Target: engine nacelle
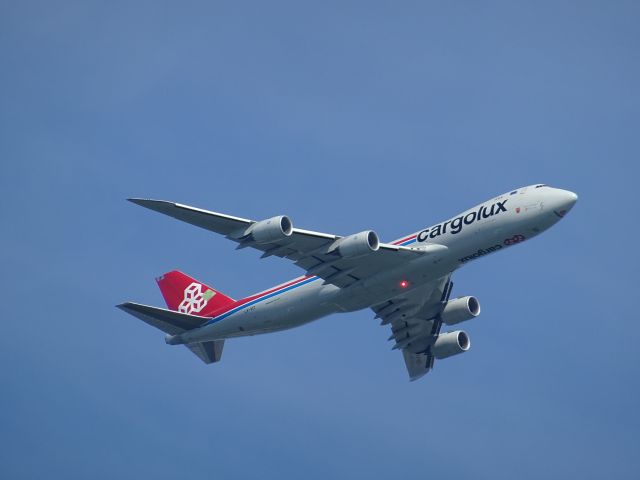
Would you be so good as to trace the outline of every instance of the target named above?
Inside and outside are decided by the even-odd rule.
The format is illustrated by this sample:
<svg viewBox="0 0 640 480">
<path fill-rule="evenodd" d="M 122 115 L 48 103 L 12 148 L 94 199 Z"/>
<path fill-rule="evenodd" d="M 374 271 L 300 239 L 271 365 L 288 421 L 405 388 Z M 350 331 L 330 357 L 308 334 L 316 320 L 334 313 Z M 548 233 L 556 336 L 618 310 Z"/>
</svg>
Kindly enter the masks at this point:
<svg viewBox="0 0 640 480">
<path fill-rule="evenodd" d="M 377 251 L 379 248 L 379 239 L 377 235 L 374 231 L 368 230 L 339 239 L 336 243 L 338 252 L 342 257 L 353 258 L 362 256 Z"/>
<path fill-rule="evenodd" d="M 433 345 L 431 351 L 436 359 L 444 359 L 467 351 L 470 347 L 471 343 L 468 335 L 463 331 L 454 331 L 440 334 Z"/>
<path fill-rule="evenodd" d="M 448 325 L 453 325 L 477 317 L 480 313 L 480 304 L 476 297 L 470 296 L 466 296 L 450 300 L 445 306 L 441 314 L 442 321 Z"/>
<path fill-rule="evenodd" d="M 284 238 L 290 236 L 293 230 L 293 226 L 291 220 L 286 216 L 282 215 L 257 222 L 251 227 L 250 232 L 252 239 L 257 243 L 270 243 Z"/>
</svg>

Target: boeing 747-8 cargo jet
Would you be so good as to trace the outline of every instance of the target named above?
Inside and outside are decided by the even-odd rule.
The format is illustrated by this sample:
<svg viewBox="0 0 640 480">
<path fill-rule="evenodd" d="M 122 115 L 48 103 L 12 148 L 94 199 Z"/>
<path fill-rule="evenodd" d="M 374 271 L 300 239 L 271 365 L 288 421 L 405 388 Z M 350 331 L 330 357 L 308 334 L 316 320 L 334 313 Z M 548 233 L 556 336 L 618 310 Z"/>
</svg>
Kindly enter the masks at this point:
<svg viewBox="0 0 640 480">
<path fill-rule="evenodd" d="M 294 228 L 291 220 L 283 215 L 260 221 L 249 220 L 165 201 L 142 199 L 129 199 L 134 203 L 222 235 L 238 243 L 238 248 L 253 247 L 263 252 L 262 257 L 277 256 L 291 260 L 307 273 L 303 276 L 243 299 L 236 300 L 178 271 L 170 272 L 156 279 L 169 309 L 126 302 L 118 307 L 166 333 L 166 344 L 185 345 L 207 364 L 220 361 L 225 339 L 293 328 L 331 314 L 371 308 L 382 325 L 390 325 L 394 348 L 402 351 L 410 379 L 418 379 L 433 367 L 435 359 L 442 359 L 465 352 L 470 348 L 470 337 L 462 330 L 441 332 L 443 325 L 451 326 L 478 317 L 481 305 L 474 296 L 466 296 L 450 299 L 452 288 L 451 275 L 456 269 L 473 260 L 512 246 L 535 236 L 558 222 L 577 202 L 577 194 L 545 185 L 533 185 L 511 191 L 480 204 L 450 219 L 389 243 L 382 243 L 375 232 L 370 230 L 344 237 Z"/>
</svg>

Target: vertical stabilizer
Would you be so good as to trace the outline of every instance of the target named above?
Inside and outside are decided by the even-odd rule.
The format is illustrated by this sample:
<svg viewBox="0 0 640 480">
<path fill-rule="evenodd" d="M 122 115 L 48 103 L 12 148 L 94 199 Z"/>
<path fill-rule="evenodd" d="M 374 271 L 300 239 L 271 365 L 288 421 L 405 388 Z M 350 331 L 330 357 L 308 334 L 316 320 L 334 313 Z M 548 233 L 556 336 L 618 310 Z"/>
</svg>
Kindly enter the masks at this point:
<svg viewBox="0 0 640 480">
<path fill-rule="evenodd" d="M 235 303 L 233 299 L 199 281 L 194 279 L 179 271 L 171 271 L 156 279 L 159 287 L 169 309 L 182 313 L 204 317 L 211 316 L 216 312 L 222 311 Z"/>
</svg>

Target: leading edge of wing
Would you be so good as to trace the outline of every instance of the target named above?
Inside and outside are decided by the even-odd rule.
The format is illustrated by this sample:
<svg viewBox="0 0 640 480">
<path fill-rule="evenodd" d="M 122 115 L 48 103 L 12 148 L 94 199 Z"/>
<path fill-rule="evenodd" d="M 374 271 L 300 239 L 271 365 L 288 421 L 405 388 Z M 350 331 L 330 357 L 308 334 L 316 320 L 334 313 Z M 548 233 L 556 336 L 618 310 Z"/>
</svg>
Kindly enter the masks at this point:
<svg viewBox="0 0 640 480">
<path fill-rule="evenodd" d="M 226 235 L 235 234 L 244 229 L 257 222 L 252 220 L 202 209 L 195 207 L 170 201 L 138 198 L 128 198 L 127 200 L 133 203 L 174 218 L 212 231 Z M 340 237 L 335 235 L 298 228 L 293 228 L 293 233 L 298 235 L 325 239 L 334 241 Z"/>
<path fill-rule="evenodd" d="M 252 220 L 202 209 L 170 201 L 138 198 L 128 198 L 127 200 L 133 203 L 174 218 L 215 232 L 227 235 L 235 233 L 240 229 L 248 227 L 257 222 Z M 380 249 L 404 252 L 412 252 L 425 254 L 442 252 L 448 248 L 446 246 L 433 243 L 426 244 L 420 247 L 406 247 L 394 244 L 380 243 Z M 341 236 L 293 227 L 293 233 L 298 235 L 319 238 L 334 241 L 342 238 Z"/>
<path fill-rule="evenodd" d="M 178 203 L 162 200 L 137 198 L 126 199 L 133 203 L 202 228 L 226 235 L 227 235 L 241 228 L 251 225 L 254 221 L 242 218 L 202 209 Z"/>
</svg>

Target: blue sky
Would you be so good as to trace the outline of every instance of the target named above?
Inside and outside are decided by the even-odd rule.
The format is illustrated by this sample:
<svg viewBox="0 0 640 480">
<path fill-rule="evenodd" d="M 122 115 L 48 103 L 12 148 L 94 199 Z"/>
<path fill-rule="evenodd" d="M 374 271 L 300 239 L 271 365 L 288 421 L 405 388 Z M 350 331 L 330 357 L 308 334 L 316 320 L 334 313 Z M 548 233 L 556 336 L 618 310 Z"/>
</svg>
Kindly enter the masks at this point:
<svg viewBox="0 0 640 480">
<path fill-rule="evenodd" d="M 636 478 L 638 467 L 640 374 L 637 302 L 637 182 L 640 147 L 640 8 L 637 2 L 95 2 L 23 2 L 0 5 L 0 191 L 3 341 L 0 350 L 0 463 L 5 478 L 180 478 L 188 475 L 221 478 L 381 478 L 434 475 L 438 478 Z M 163 305 L 152 278 L 174 268 L 182 270 L 237 298 L 296 276 L 301 272 L 282 259 L 258 260 L 257 252 L 239 251 L 223 239 L 125 202 L 131 195 L 168 199 L 255 219 L 287 213 L 298 226 L 344 235 L 373 227 L 385 241 L 397 238 L 515 187 L 540 182 L 576 191 L 581 199 L 567 218 L 536 240 L 466 266 L 455 275 L 455 294 L 474 294 L 482 300 L 483 316 L 465 325 L 474 345 L 468 354 L 441 362 L 423 380 L 409 384 L 400 354 L 390 350 L 386 331 L 368 311 L 333 316 L 296 330 L 227 342 L 222 364 L 206 366 L 184 348 L 166 346 L 160 333 L 113 307 L 124 300 Z"/>
</svg>

